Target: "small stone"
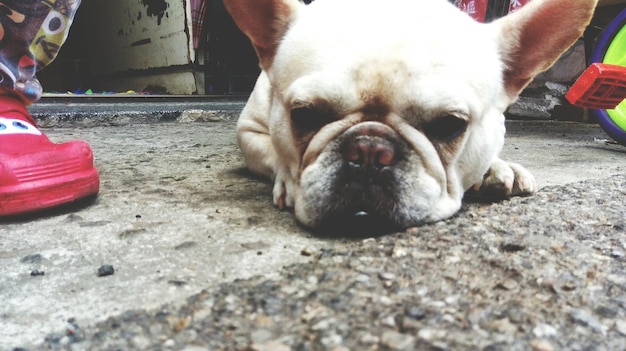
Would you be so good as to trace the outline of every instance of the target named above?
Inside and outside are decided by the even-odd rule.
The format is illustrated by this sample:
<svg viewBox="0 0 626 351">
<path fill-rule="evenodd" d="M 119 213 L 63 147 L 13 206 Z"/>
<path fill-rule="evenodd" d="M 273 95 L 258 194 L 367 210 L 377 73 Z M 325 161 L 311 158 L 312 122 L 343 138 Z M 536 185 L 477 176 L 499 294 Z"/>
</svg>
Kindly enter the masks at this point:
<svg viewBox="0 0 626 351">
<path fill-rule="evenodd" d="M 455 317 L 449 314 L 444 314 L 441 318 L 442 321 L 447 323 L 452 324 L 456 322 L 456 321 Z"/>
<path fill-rule="evenodd" d="M 606 277 L 607 281 L 611 283 L 619 286 L 623 289 L 626 289 L 626 276 L 613 274 L 611 274 Z"/>
<path fill-rule="evenodd" d="M 589 312 L 585 310 L 580 309 L 570 311 L 570 316 L 573 320 L 575 322 L 579 325 L 584 327 L 588 327 L 595 331 L 604 335 L 606 334 L 606 326 L 602 325 L 595 316 L 594 316 Z"/>
<path fill-rule="evenodd" d="M 576 290 L 577 287 L 575 283 L 573 282 L 565 282 L 561 287 L 562 290 L 565 291 L 571 291 Z"/>
<path fill-rule="evenodd" d="M 36 270 L 32 270 L 30 273 L 31 276 L 42 276 L 46 274 L 44 273 L 46 272 L 35 269 Z"/>
<path fill-rule="evenodd" d="M 554 347 L 548 340 L 542 339 L 534 339 L 530 341 L 530 345 L 534 351 L 554 351 Z"/>
<path fill-rule="evenodd" d="M 615 323 L 615 328 L 617 332 L 625 336 L 626 336 L 626 320 L 617 320 Z"/>
<path fill-rule="evenodd" d="M 149 326 L 149 330 L 150 334 L 154 337 L 159 336 L 163 333 L 163 326 L 160 324 L 158 324 L 154 323 L 156 324 L 152 324 Z"/>
<path fill-rule="evenodd" d="M 131 338 L 130 342 L 133 347 L 133 348 L 140 349 L 147 349 L 149 348 L 151 344 L 150 339 L 145 336 L 142 335 L 138 335 Z"/>
<path fill-rule="evenodd" d="M 359 274 L 355 279 L 355 281 L 362 283 L 369 283 L 371 280 L 369 275 L 363 274 Z"/>
<path fill-rule="evenodd" d="M 191 316 L 185 316 L 187 317 L 179 318 L 175 318 L 171 323 L 172 328 L 174 332 L 179 332 L 186 328 L 191 324 L 192 320 Z"/>
<path fill-rule="evenodd" d="M 274 325 L 274 321 L 269 316 L 265 315 L 260 315 L 255 319 L 254 324 L 257 328 L 268 329 L 272 328 Z M 194 315 L 194 317 L 197 316 L 197 311 Z"/>
<path fill-rule="evenodd" d="M 63 346 L 67 346 L 69 344 L 70 340 L 71 339 L 67 336 L 62 337 L 59 341 L 59 344 Z"/>
<path fill-rule="evenodd" d="M 251 341 L 255 344 L 261 344 L 269 341 L 272 337 L 272 332 L 266 329 L 259 329 L 252 331 L 250 335 Z"/>
<path fill-rule="evenodd" d="M 556 294 L 559 292 L 556 287 L 556 283 L 554 280 L 550 279 L 541 279 L 537 281 L 540 287 L 544 288 L 550 292 Z"/>
<path fill-rule="evenodd" d="M 289 346 L 284 344 L 277 341 L 272 341 L 262 344 L 253 344 L 250 346 L 250 350 L 253 351 L 290 351 L 291 349 Z"/>
<path fill-rule="evenodd" d="M 392 305 L 395 302 L 390 297 L 386 296 L 382 296 L 379 298 L 379 302 L 381 305 L 388 306 Z"/>
<path fill-rule="evenodd" d="M 188 242 L 184 242 L 174 247 L 174 250 L 182 250 L 192 248 L 196 246 L 197 246 L 197 242 L 193 241 L 186 241 Z"/>
<path fill-rule="evenodd" d="M 511 323 L 509 319 L 505 318 L 501 319 L 495 320 L 487 324 L 493 330 L 497 331 L 501 333 L 510 334 L 514 334 L 517 329 L 517 327 Z"/>
<path fill-rule="evenodd" d="M 408 317 L 404 316 L 401 320 L 401 326 L 403 331 L 408 331 L 413 332 L 417 331 L 424 326 L 418 320 Z"/>
<path fill-rule="evenodd" d="M 422 339 L 427 341 L 431 341 L 445 337 L 446 333 L 445 330 L 439 330 L 431 328 L 422 328 L 418 333 L 418 337 Z"/>
<path fill-rule="evenodd" d="M 398 257 L 396 258 L 404 257 L 408 255 L 408 251 L 405 248 L 401 247 L 394 247 L 393 251 L 392 252 L 392 257 Z"/>
<path fill-rule="evenodd" d="M 178 287 L 182 287 L 186 285 L 187 283 L 188 282 L 177 280 L 168 280 L 168 284 Z"/>
<path fill-rule="evenodd" d="M 103 265 L 98 269 L 97 274 L 97 276 L 100 277 L 108 276 L 113 275 L 115 271 L 113 266 L 111 265 Z"/>
<path fill-rule="evenodd" d="M 69 223 L 73 222 L 82 221 L 83 219 L 84 218 L 80 216 L 75 214 L 69 214 L 64 221 Z"/>
<path fill-rule="evenodd" d="M 442 309 L 446 307 L 446 305 L 445 301 L 431 301 L 427 303 L 429 304 L 428 305 L 434 308 L 438 309 Z"/>
<path fill-rule="evenodd" d="M 461 258 L 457 256 L 448 256 L 446 257 L 445 258 L 445 262 L 449 264 L 455 264 L 460 262 L 461 260 Z"/>
<path fill-rule="evenodd" d="M 526 246 L 520 244 L 514 243 L 509 243 L 502 245 L 502 250 L 506 252 L 517 252 L 522 251 L 526 249 Z"/>
<path fill-rule="evenodd" d="M 397 278 L 395 274 L 388 272 L 380 272 L 378 275 L 381 280 L 387 281 L 391 281 L 396 279 Z"/>
<path fill-rule="evenodd" d="M 554 327 L 548 324 L 541 323 L 534 327 L 533 329 L 533 333 L 537 338 L 541 338 L 552 337 L 556 336 L 558 332 L 557 331 Z"/>
<path fill-rule="evenodd" d="M 511 279 L 508 279 L 498 284 L 496 287 L 500 289 L 509 290 L 509 291 L 512 290 L 516 289 L 519 285 L 515 280 Z"/>
<path fill-rule="evenodd" d="M 369 345 L 372 344 L 377 344 L 380 340 L 380 338 L 379 337 L 369 333 L 365 333 L 365 334 L 361 336 L 360 341 L 363 344 Z"/>
<path fill-rule="evenodd" d="M 310 249 L 305 247 L 305 248 L 302 249 L 300 253 L 303 257 L 304 256 L 308 257 L 313 255 L 313 251 Z"/>
<path fill-rule="evenodd" d="M 335 334 L 330 334 L 332 335 L 325 336 L 320 339 L 320 343 L 325 347 L 323 348 L 327 350 L 339 345 L 343 342 L 343 338 L 341 335 Z"/>
<path fill-rule="evenodd" d="M 423 310 L 415 306 L 411 306 L 413 307 L 408 307 L 405 311 L 405 315 L 412 318 L 417 320 L 421 320 L 425 318 L 426 314 Z"/>
<path fill-rule="evenodd" d="M 596 314 L 604 318 L 614 318 L 617 316 L 618 312 L 615 308 L 612 308 L 608 306 L 599 306 L 594 310 Z"/>
<path fill-rule="evenodd" d="M 21 263 L 34 264 L 40 264 L 42 263 L 44 259 L 42 255 L 40 254 L 34 254 L 25 256 L 20 260 Z"/>
<path fill-rule="evenodd" d="M 311 330 L 316 331 L 328 330 L 331 326 L 335 324 L 336 322 L 334 318 L 329 318 L 321 320 L 320 321 L 314 324 L 311 328 Z"/>
<path fill-rule="evenodd" d="M 209 349 L 207 348 L 202 346 L 192 345 L 187 345 L 189 346 L 185 346 L 181 351 L 206 351 Z"/>
<path fill-rule="evenodd" d="M 381 320 L 381 324 L 385 326 L 392 327 L 392 328 L 396 326 L 396 324 L 395 320 L 393 316 L 387 316 Z"/>
<path fill-rule="evenodd" d="M 506 314 L 511 322 L 513 323 L 520 324 L 525 322 L 526 318 L 526 313 L 523 308 L 522 306 L 517 306 L 515 305 L 510 307 L 506 310 Z"/>
<path fill-rule="evenodd" d="M 444 299 L 445 303 L 448 305 L 453 305 L 457 303 L 460 297 L 459 295 L 452 295 L 454 296 L 449 296 Z"/>
<path fill-rule="evenodd" d="M 387 331 L 382 334 L 380 342 L 382 346 L 387 348 L 391 350 L 410 350 L 414 349 L 415 344 L 416 340 L 413 336 L 399 333 L 394 331 Z"/>
</svg>

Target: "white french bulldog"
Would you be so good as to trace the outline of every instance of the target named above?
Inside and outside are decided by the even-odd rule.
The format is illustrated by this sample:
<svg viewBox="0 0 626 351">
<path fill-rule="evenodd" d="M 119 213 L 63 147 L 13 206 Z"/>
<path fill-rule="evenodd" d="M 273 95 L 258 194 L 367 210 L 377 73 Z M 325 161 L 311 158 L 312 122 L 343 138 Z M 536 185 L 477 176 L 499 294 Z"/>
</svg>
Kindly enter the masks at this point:
<svg viewBox="0 0 626 351">
<path fill-rule="evenodd" d="M 464 193 L 469 189 L 484 193 L 497 193 L 505 197 L 536 192 L 536 184 L 532 175 L 521 166 L 498 159 L 504 141 L 505 129 L 503 112 L 537 74 L 547 69 L 579 38 L 591 19 L 597 0 L 534 0 L 520 10 L 489 24 L 477 23 L 446 0 L 317 0 L 308 6 L 296 0 L 225 0 L 225 5 L 239 27 L 250 39 L 258 55 L 262 72 L 237 125 L 238 141 L 249 169 L 274 181 L 273 202 L 281 209 L 294 208 L 296 218 L 307 227 L 331 227 L 338 221 L 356 215 L 365 215 L 388 222 L 396 228 L 404 228 L 447 218 L 459 210 Z"/>
</svg>

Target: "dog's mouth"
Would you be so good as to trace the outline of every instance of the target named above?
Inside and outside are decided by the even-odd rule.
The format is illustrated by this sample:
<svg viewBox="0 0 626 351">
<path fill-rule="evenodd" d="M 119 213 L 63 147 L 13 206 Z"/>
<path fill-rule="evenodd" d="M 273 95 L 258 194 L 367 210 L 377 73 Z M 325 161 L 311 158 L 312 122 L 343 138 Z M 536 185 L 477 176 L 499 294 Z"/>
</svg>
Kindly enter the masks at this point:
<svg viewBox="0 0 626 351">
<path fill-rule="evenodd" d="M 379 236 L 400 231 L 403 229 L 387 217 L 369 209 L 361 209 L 357 210 L 345 210 L 339 213 L 333 215 L 326 218 L 317 229 L 318 233 L 323 236 L 341 237 L 351 239 L 363 238 Z"/>
<path fill-rule="evenodd" d="M 332 176 L 327 177 L 333 180 L 325 185 L 323 191 L 310 192 L 309 202 L 311 206 L 307 209 L 307 213 L 313 220 L 305 224 L 315 230 L 322 236 L 345 237 L 369 237 L 387 234 L 401 230 L 402 221 L 397 212 L 398 204 L 397 176 L 390 170 L 374 177 L 354 176 L 350 170 L 349 166 L 344 163 Z M 317 182 L 305 189 L 319 189 Z"/>
</svg>

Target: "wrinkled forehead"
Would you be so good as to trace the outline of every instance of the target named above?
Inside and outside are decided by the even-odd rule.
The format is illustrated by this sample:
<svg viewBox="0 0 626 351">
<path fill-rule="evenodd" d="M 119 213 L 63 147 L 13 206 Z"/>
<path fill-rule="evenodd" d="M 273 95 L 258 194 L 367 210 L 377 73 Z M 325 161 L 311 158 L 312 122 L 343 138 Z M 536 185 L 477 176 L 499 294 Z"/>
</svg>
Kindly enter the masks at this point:
<svg viewBox="0 0 626 351">
<path fill-rule="evenodd" d="M 500 85 L 502 68 L 497 47 L 497 39 L 488 26 L 477 23 L 442 0 L 391 0 L 382 7 L 379 2 L 367 0 L 317 0 L 313 4 L 303 9 L 285 37 L 276 55 L 270 76 L 277 89 L 285 93 L 285 99 L 299 99 L 314 98 L 335 100 L 330 104 L 352 106 L 373 98 L 387 101 L 391 104 L 414 101 L 428 109 L 428 103 L 439 104 L 439 100 L 460 95 L 466 96 L 495 94 Z M 448 16 L 449 20 L 442 20 L 440 16 Z"/>
</svg>

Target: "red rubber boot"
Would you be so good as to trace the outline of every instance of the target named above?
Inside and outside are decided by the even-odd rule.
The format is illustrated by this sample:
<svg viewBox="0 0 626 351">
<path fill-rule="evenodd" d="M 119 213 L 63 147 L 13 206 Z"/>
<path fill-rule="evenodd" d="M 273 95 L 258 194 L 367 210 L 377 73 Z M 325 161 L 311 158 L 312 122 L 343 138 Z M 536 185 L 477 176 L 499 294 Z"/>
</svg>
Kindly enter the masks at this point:
<svg viewBox="0 0 626 351">
<path fill-rule="evenodd" d="M 81 140 L 58 144 L 53 143 L 35 127 L 35 122 L 24 106 L 19 100 L 5 96 L 0 96 L 0 217 L 33 212 L 72 202 L 99 193 L 99 175 L 93 164 L 93 154 L 89 145 Z"/>
</svg>

